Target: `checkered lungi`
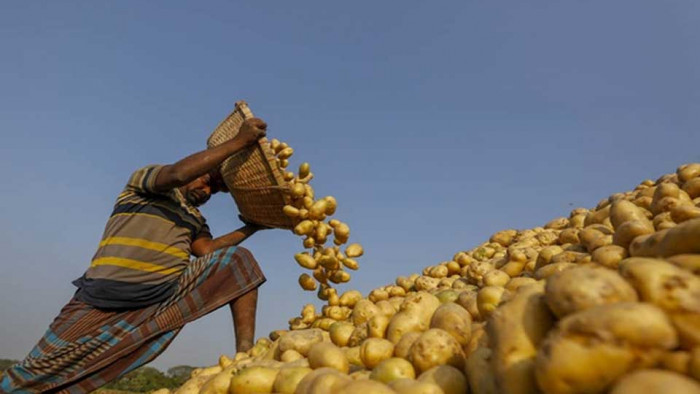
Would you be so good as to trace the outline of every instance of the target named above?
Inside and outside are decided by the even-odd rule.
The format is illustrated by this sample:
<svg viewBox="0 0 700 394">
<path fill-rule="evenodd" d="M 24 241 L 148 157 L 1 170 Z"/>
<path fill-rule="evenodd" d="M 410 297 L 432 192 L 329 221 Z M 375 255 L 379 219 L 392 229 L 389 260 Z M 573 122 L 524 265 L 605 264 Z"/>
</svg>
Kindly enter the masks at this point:
<svg viewBox="0 0 700 394">
<path fill-rule="evenodd" d="M 221 249 L 191 262 L 179 277 L 177 289 L 171 298 L 161 303 L 135 310 L 101 310 L 74 299 L 69 302 L 51 324 L 44 336 L 24 360 L 8 369 L 0 382 L 0 392 L 46 392 L 79 393 L 92 391 L 150 361 L 165 350 L 186 323 L 196 320 L 261 285 L 265 280 L 264 275 L 250 252 L 242 247 L 231 247 Z"/>
</svg>

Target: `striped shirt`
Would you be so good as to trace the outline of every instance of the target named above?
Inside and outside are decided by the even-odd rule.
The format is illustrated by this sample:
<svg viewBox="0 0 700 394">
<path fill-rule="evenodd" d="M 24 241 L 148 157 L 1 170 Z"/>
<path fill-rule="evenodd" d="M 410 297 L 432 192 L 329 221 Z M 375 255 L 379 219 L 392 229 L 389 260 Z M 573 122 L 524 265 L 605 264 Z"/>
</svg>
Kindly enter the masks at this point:
<svg viewBox="0 0 700 394">
<path fill-rule="evenodd" d="M 150 165 L 134 172 L 116 202 L 112 213 L 106 225 L 103 237 L 88 269 L 82 277 L 73 282 L 79 289 L 76 295 L 79 299 L 96 307 L 107 308 L 137 308 L 163 301 L 173 294 L 176 279 L 189 263 L 192 242 L 200 237 L 212 238 L 209 229 L 199 210 L 188 203 L 177 188 L 161 193 L 154 190 L 155 180 L 163 165 Z"/>
</svg>

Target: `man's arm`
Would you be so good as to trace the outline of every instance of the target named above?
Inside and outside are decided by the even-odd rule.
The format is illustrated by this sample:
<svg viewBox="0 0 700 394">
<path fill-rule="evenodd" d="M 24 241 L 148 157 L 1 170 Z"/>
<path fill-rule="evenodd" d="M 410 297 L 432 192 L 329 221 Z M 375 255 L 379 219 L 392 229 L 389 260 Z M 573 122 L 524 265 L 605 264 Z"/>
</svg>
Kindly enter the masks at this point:
<svg viewBox="0 0 700 394">
<path fill-rule="evenodd" d="M 236 137 L 213 148 L 204 150 L 189 156 L 171 165 L 164 166 L 158 174 L 154 186 L 155 191 L 164 192 L 179 187 L 183 186 L 214 169 L 232 154 L 250 145 L 259 139 L 265 136 L 267 126 L 265 122 L 257 118 L 252 118 L 245 121 L 241 127 Z"/>
<path fill-rule="evenodd" d="M 260 229 L 259 227 L 252 225 L 246 225 L 234 231 L 219 237 L 213 239 L 208 237 L 204 237 L 198 238 L 192 243 L 191 248 L 192 254 L 198 257 L 200 257 L 219 249 L 226 247 L 238 245 Z"/>
</svg>

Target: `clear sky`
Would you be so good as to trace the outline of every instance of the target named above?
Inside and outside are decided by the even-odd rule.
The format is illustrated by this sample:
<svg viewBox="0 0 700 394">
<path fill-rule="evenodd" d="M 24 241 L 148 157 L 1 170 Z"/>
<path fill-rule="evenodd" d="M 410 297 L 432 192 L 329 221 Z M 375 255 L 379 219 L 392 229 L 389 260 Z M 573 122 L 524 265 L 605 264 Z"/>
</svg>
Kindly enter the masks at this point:
<svg viewBox="0 0 700 394">
<path fill-rule="evenodd" d="M 334 195 L 340 204 L 336 217 L 351 224 L 351 240 L 363 243 L 367 252 L 348 286 L 365 292 L 474 247 L 501 228 L 532 228 L 579 207 L 591 207 L 612 193 L 631 189 L 640 181 L 674 171 L 680 164 L 700 160 L 700 3 L 696 1 L 446 1 L 405 1 L 399 2 L 359 1 L 348 2 L 300 1 L 234 2 L 230 1 L 0 2 L 0 166 L 5 177 L 0 184 L 0 247 L 3 253 L 0 287 L 0 358 L 23 358 L 75 290 L 70 282 L 84 272 L 98 243 L 115 198 L 133 170 L 150 163 L 171 163 L 204 147 L 207 136 L 239 99 L 246 99 L 255 113 L 269 123 L 268 135 L 288 142 L 297 151 L 291 163 L 311 162 L 317 195 Z M 282 327 L 316 296 L 301 290 L 295 280 L 302 271 L 291 257 L 301 249 L 300 240 L 290 232 L 270 229 L 246 241 L 267 274 L 268 281 L 260 290 L 258 337 Z M 171 347 L 152 364 L 161 369 L 180 364 L 209 365 L 234 348 L 230 311 L 223 309 L 185 327 Z M 202 208 L 216 236 L 239 226 L 233 200 L 222 194 Z"/>
</svg>

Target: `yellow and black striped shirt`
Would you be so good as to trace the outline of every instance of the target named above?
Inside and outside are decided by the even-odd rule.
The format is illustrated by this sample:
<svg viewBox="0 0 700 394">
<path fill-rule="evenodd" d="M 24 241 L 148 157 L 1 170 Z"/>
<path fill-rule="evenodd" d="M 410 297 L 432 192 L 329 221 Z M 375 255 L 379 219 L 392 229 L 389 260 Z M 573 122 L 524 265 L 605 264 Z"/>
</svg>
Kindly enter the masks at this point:
<svg viewBox="0 0 700 394">
<path fill-rule="evenodd" d="M 191 252 L 191 242 L 200 237 L 212 237 L 205 220 L 198 209 L 188 204 L 177 188 L 164 193 L 154 191 L 155 180 L 162 166 L 152 165 L 140 169 L 133 173 L 123 191 L 118 197 L 112 213 L 107 223 L 102 239 L 89 267 L 83 276 L 73 283 L 79 287 L 78 298 L 94 306 L 105 308 L 136 308 L 163 301 L 172 294 L 176 278 L 187 266 Z"/>
</svg>

